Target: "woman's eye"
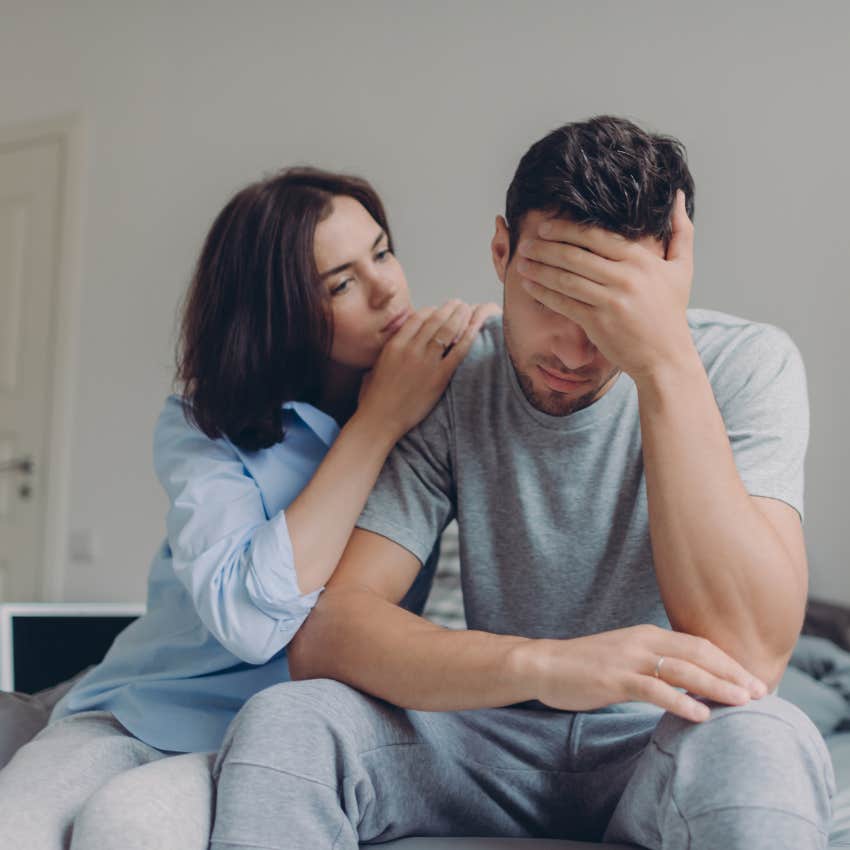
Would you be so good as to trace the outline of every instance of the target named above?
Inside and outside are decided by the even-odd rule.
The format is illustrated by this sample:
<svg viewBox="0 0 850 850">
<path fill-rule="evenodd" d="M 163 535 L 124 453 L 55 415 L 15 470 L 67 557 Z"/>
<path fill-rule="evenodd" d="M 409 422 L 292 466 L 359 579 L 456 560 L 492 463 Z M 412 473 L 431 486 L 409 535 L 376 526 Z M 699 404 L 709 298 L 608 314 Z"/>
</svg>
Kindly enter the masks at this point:
<svg viewBox="0 0 850 850">
<path fill-rule="evenodd" d="M 379 251 L 375 258 L 377 262 L 382 262 L 392 253 L 389 248 Z"/>
<path fill-rule="evenodd" d="M 344 293 L 348 289 L 351 279 L 345 279 L 331 289 L 331 295 L 334 296 Z"/>
</svg>

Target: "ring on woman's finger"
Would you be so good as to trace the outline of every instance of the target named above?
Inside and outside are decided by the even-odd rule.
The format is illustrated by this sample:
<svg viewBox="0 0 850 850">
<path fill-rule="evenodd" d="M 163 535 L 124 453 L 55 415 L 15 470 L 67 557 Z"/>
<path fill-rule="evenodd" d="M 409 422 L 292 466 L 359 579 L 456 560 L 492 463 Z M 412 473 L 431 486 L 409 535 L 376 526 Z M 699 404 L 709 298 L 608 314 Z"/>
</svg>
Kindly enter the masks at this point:
<svg viewBox="0 0 850 850">
<path fill-rule="evenodd" d="M 443 350 L 442 357 L 444 358 L 454 346 L 454 342 L 447 342 L 442 340 L 435 336 L 431 341 L 435 342 L 441 346 Z"/>
<path fill-rule="evenodd" d="M 665 656 L 660 656 L 657 661 L 654 669 L 653 674 L 655 678 L 661 678 L 661 670 L 665 660 Z"/>
</svg>

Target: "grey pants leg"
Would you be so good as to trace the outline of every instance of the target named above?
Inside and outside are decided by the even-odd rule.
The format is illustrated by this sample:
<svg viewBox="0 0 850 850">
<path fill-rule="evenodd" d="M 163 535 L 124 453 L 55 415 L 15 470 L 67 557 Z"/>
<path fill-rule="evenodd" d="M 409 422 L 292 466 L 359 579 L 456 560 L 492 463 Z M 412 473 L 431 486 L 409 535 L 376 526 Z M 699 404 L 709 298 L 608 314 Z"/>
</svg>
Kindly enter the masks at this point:
<svg viewBox="0 0 850 850">
<path fill-rule="evenodd" d="M 658 714 L 596 713 L 580 714 L 510 709 L 447 713 L 406 712 L 335 682 L 321 680 L 283 684 L 254 695 L 230 726 L 215 769 L 219 783 L 212 849 L 355 850 L 359 843 L 381 842 L 409 835 L 545 836 L 598 841 L 610 822 L 607 839 L 634 842 L 659 850 L 753 850 L 763 847 L 808 850 L 827 846 L 831 769 L 826 749 L 808 719 L 774 696 L 745 709 L 716 709 L 713 721 L 699 726 Z"/>
<path fill-rule="evenodd" d="M 65 850 L 69 847 L 74 820 L 87 799 L 112 777 L 124 771 L 163 758 L 163 753 L 134 738 L 107 712 L 87 712 L 68 717 L 48 726 L 31 741 L 22 747 L 0 772 L 0 847 L 33 850 Z"/>
<path fill-rule="evenodd" d="M 88 799 L 74 822 L 71 850 L 206 850 L 209 843 L 213 817 L 214 789 L 211 774 L 215 753 L 192 753 L 167 757 L 118 774 L 108 781 Z"/>
<path fill-rule="evenodd" d="M 671 715 L 664 717 L 627 786 L 606 833 L 606 841 L 632 843 L 654 850 L 685 848 L 692 850 L 813 850 L 827 847 L 830 818 L 830 800 L 836 790 L 830 757 L 821 736 L 807 716 L 791 704 L 773 695 L 741 707 L 713 706 L 710 720 L 696 726 Z"/>
<path fill-rule="evenodd" d="M 218 789 L 212 849 L 355 850 L 359 843 L 383 842 L 409 835 L 454 836 L 550 836 L 599 841 L 620 796 L 657 723 L 659 714 L 607 714 L 581 715 L 516 708 L 444 713 L 405 711 L 329 680 L 283 683 L 251 697 L 230 726 L 216 766 Z"/>
</svg>

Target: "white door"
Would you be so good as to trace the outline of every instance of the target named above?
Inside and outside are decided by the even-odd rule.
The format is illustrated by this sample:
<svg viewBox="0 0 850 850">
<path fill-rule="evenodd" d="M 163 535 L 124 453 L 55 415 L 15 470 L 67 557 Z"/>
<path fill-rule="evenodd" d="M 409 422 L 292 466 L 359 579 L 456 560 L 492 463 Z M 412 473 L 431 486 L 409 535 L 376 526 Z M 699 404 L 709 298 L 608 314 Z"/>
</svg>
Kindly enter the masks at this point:
<svg viewBox="0 0 850 850">
<path fill-rule="evenodd" d="M 62 148 L 58 140 L 42 139 L 31 143 L 0 146 L 0 600 L 29 601 L 39 596 L 45 527 L 46 494 L 44 489 L 51 410 L 51 367 L 53 355 L 53 324 L 59 251 L 58 238 L 61 194 Z"/>
</svg>

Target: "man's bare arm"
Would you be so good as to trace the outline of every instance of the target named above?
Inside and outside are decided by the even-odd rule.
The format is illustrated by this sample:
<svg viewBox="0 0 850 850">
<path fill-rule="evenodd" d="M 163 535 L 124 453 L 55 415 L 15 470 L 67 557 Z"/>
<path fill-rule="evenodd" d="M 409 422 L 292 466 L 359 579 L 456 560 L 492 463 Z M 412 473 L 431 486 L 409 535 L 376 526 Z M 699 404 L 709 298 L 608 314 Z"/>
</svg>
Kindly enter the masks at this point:
<svg viewBox="0 0 850 850">
<path fill-rule="evenodd" d="M 467 708 L 502 706 L 532 698 L 531 687 L 519 670 L 515 650 L 529 641 L 523 638 L 445 629 L 397 606 L 413 582 L 421 565 L 407 549 L 384 537 L 356 528 L 336 572 L 313 611 L 287 650 L 292 678 L 334 678 L 403 707 L 425 710 L 457 710 Z"/>
<path fill-rule="evenodd" d="M 776 500 L 749 496 L 736 467 L 726 430 L 701 362 L 695 354 L 691 370 L 682 361 L 662 377 L 639 384 L 641 422 L 653 555 L 661 594 L 674 628 L 707 636 L 774 687 L 778 683 L 797 638 L 803 619 L 807 587 L 807 565 L 800 518 L 793 508 Z"/>
<path fill-rule="evenodd" d="M 396 606 L 414 580 L 420 564 L 407 550 L 384 537 L 356 529 L 336 572 L 317 605 L 288 648 L 289 666 L 293 679 L 334 678 L 400 706 L 420 710 L 455 710 L 503 706 L 536 698 L 557 709 L 580 711 L 629 700 L 649 701 L 695 722 L 706 718 L 709 710 L 677 687 L 718 701 L 737 705 L 764 693 L 764 687 L 736 662 L 706 640 L 645 625 L 569 640 L 538 640 L 474 631 L 455 631 L 442 628 Z M 656 661 L 662 654 L 666 658 L 664 681 L 652 675 Z"/>
<path fill-rule="evenodd" d="M 739 476 L 724 424 L 689 329 L 686 312 L 693 266 L 693 227 L 686 213 L 684 195 L 680 190 L 672 219 L 673 233 L 665 257 L 659 242 L 655 249 L 598 228 L 585 228 L 566 220 L 548 221 L 539 227 L 542 238 L 519 244 L 520 266 L 529 292 L 541 303 L 582 326 L 592 343 L 614 364 L 630 375 L 637 385 L 654 563 L 663 601 L 673 628 L 711 640 L 771 685 L 777 684 L 800 630 L 806 594 L 807 570 L 799 518 L 791 507 L 774 500 L 752 498 Z"/>
</svg>

